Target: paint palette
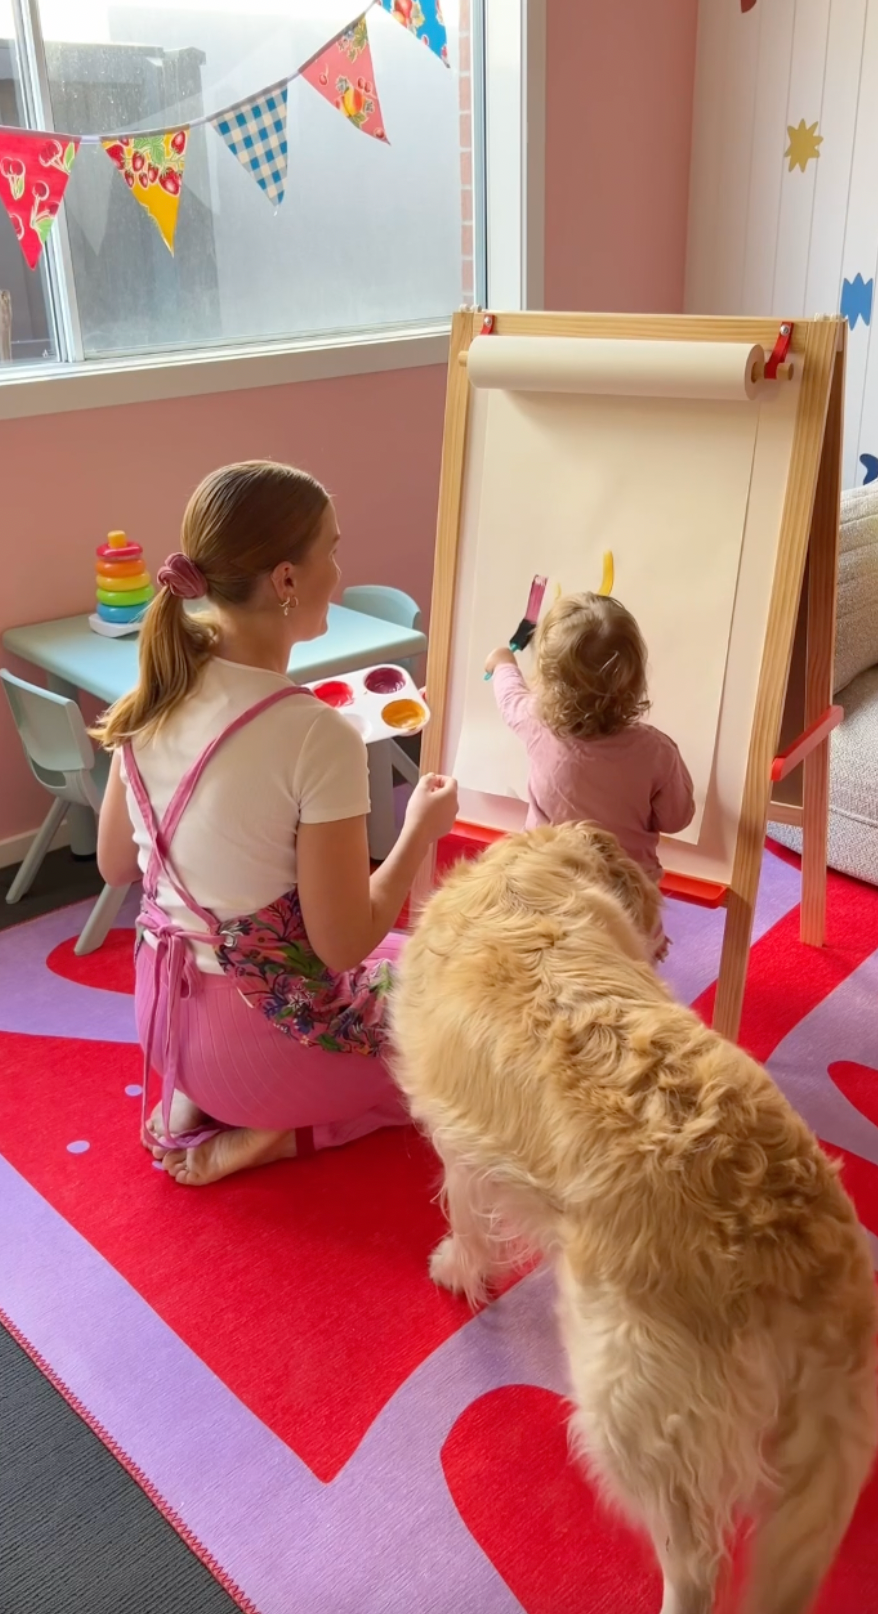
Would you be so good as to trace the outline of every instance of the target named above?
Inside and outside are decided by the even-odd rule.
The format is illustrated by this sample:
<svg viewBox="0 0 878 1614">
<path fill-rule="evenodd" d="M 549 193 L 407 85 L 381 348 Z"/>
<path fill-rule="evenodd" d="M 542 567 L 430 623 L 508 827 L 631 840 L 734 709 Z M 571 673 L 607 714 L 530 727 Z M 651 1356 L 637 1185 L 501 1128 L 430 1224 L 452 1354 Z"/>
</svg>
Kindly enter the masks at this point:
<svg viewBox="0 0 878 1614">
<path fill-rule="evenodd" d="M 322 702 L 340 711 L 358 731 L 367 744 L 419 733 L 430 719 L 430 711 L 410 674 L 399 666 L 384 664 L 357 671 L 338 678 L 322 680 L 306 685 Z"/>
</svg>

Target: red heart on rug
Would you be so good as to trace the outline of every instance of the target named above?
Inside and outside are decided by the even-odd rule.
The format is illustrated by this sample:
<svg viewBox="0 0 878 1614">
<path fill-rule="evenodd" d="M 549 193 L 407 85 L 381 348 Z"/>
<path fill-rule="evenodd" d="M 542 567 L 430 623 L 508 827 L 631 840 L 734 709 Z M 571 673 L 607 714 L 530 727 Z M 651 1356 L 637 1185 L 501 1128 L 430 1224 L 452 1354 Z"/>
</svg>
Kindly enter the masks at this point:
<svg viewBox="0 0 878 1614">
<path fill-rule="evenodd" d="M 830 871 L 827 880 L 828 902 L 826 944 L 823 948 L 807 946 L 800 942 L 801 909 L 794 907 L 756 941 L 751 949 L 739 1042 L 755 1059 L 765 1064 L 785 1037 L 878 949 L 878 890 Z M 701 994 L 692 1006 L 708 1024 L 712 1021 L 716 990 L 716 982 Z"/>
<path fill-rule="evenodd" d="M 134 955 L 135 931 L 131 928 L 112 929 L 98 950 L 80 957 L 76 955 L 74 949 L 78 938 L 69 938 L 57 946 L 47 957 L 46 966 L 50 971 L 78 985 L 130 995 L 134 993 Z"/>
<path fill-rule="evenodd" d="M 413 1128 L 387 1129 L 345 1148 L 239 1175 L 208 1189 L 183 1189 L 154 1167 L 138 1141 L 142 1054 L 137 1046 L 0 1033 L 0 1134 L 6 1159 L 129 1283 L 226 1385 L 327 1483 L 355 1450 L 383 1406 L 426 1358 L 470 1319 L 466 1304 L 432 1285 L 427 1272 L 428 1254 L 445 1229 L 435 1194 L 441 1174 L 435 1156 Z M 72 1142 L 89 1146 L 69 1153 Z"/>
<path fill-rule="evenodd" d="M 878 1168 L 871 1162 L 840 1147 L 821 1141 L 821 1146 L 829 1156 L 840 1161 L 842 1167 L 841 1180 L 854 1205 L 859 1222 L 878 1238 Z"/>
<path fill-rule="evenodd" d="M 878 1129 L 878 1070 L 859 1063 L 841 1061 L 831 1063 L 828 1068 L 828 1074 L 838 1089 L 859 1112 Z"/>
<path fill-rule="evenodd" d="M 520 1384 L 487 1393 L 469 1406 L 452 1428 L 440 1455 L 448 1489 L 467 1528 L 528 1614 L 650 1614 L 657 1614 L 661 1600 L 661 1577 L 649 1543 L 603 1506 L 588 1479 L 570 1458 L 566 1434 L 567 1404 L 550 1391 Z M 873 1546 L 878 1523 L 878 1472 L 865 1489 L 839 1556 L 826 1582 L 814 1614 L 859 1614 L 878 1605 L 878 1561 Z M 719 1600 L 725 1610 L 735 1596 L 734 1582 Z"/>
<path fill-rule="evenodd" d="M 528 1614 L 630 1614 L 655 1614 L 661 1602 L 661 1577 L 648 1544 L 603 1506 L 581 1469 L 571 1459 L 567 1437 L 568 1404 L 551 1391 L 526 1385 L 513 1385 L 484 1394 L 467 1408 L 451 1429 L 440 1455 L 448 1489 L 468 1529 Z"/>
</svg>

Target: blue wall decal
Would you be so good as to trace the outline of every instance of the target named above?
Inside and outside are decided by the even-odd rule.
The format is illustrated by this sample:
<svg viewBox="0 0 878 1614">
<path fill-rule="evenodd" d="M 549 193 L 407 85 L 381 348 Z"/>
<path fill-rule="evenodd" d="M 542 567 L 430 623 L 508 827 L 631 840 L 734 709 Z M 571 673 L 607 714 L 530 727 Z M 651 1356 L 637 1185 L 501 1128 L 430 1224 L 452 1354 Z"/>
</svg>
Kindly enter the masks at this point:
<svg viewBox="0 0 878 1614">
<path fill-rule="evenodd" d="M 858 273 L 853 280 L 844 279 L 841 300 L 841 315 L 847 318 L 851 329 L 856 326 L 858 319 L 862 318 L 865 325 L 869 326 L 871 322 L 874 281 L 864 282 L 862 275 Z"/>
<path fill-rule="evenodd" d="M 865 474 L 863 481 L 864 486 L 878 480 L 878 456 L 866 453 L 860 456 L 860 463 L 864 466 Z"/>
</svg>

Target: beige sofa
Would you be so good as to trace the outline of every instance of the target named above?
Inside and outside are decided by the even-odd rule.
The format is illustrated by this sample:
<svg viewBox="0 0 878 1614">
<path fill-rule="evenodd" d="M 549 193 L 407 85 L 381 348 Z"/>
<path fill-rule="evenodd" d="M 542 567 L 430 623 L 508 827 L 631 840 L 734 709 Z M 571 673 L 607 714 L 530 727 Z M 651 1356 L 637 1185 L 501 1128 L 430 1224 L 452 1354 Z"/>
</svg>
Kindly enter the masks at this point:
<svg viewBox="0 0 878 1614">
<path fill-rule="evenodd" d="M 830 867 L 878 886 L 878 484 L 843 493 L 841 514 L 837 639 L 834 682 L 837 703 L 844 707 L 845 719 L 831 737 L 830 804 L 828 853 Z M 801 851 L 801 830 L 773 824 L 769 828 L 769 835 L 795 851 Z"/>
</svg>

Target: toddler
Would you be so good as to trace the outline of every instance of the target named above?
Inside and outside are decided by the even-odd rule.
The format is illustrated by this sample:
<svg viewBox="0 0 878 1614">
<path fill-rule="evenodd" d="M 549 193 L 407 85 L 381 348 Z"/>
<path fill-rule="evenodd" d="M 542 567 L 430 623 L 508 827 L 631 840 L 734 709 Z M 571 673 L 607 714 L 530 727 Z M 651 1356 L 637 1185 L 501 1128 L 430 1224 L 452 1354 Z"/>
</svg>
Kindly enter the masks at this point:
<svg viewBox="0 0 878 1614">
<path fill-rule="evenodd" d="M 545 615 L 536 635 L 536 678 L 532 689 L 525 681 L 509 648 L 495 650 L 485 662 L 503 720 L 526 744 L 529 762 L 527 827 L 587 820 L 615 834 L 624 850 L 657 884 L 663 872 L 658 857 L 658 835 L 678 833 L 690 823 L 695 807 L 691 777 L 672 738 L 642 720 L 648 708 L 646 646 L 637 623 L 628 610 L 612 597 L 584 593 L 560 598 Z M 663 934 L 656 939 L 656 957 L 664 957 L 668 944 Z"/>
</svg>

